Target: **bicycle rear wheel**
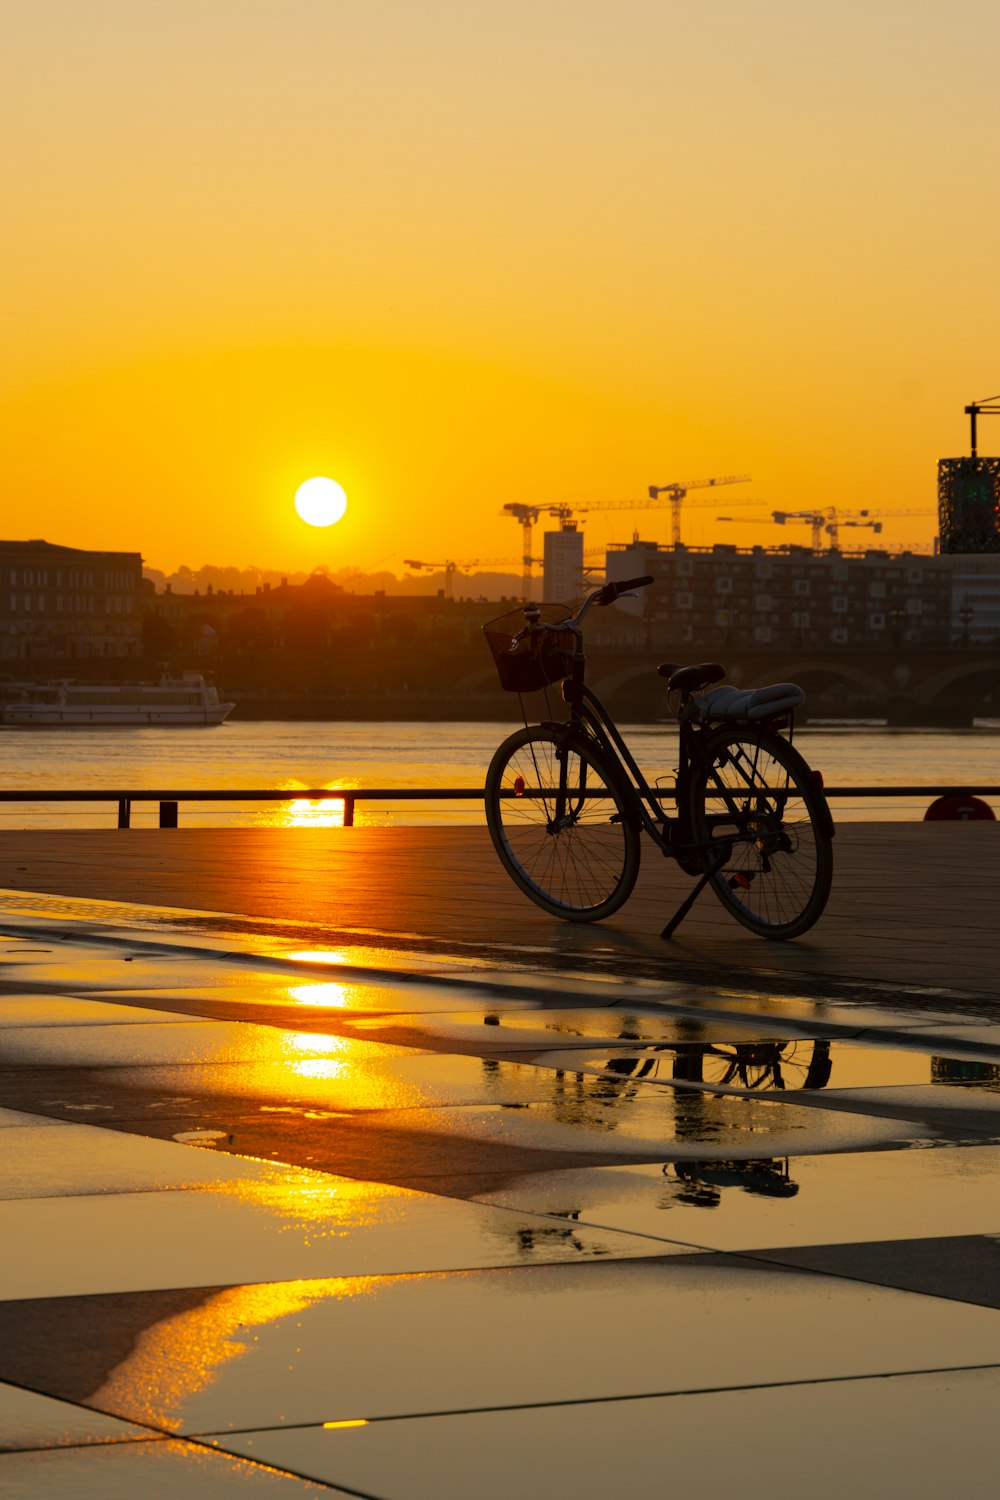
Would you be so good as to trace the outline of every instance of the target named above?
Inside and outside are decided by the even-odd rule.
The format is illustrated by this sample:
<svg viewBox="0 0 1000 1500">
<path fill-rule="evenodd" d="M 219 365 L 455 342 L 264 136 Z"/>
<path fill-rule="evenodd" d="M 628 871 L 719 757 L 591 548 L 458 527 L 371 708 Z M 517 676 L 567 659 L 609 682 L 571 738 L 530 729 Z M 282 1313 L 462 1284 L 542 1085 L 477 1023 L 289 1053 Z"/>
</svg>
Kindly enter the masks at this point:
<svg viewBox="0 0 1000 1500">
<path fill-rule="evenodd" d="M 517 731 L 497 749 L 486 776 L 486 815 L 491 838 L 503 865 L 518 887 L 544 911 L 570 921 L 585 922 L 603 919 L 619 909 L 634 888 L 640 861 L 639 830 L 628 811 L 623 793 L 599 751 L 579 736 L 538 726 Z"/>
<path fill-rule="evenodd" d="M 715 841 L 725 861 L 710 879 L 715 892 L 726 909 L 754 933 L 777 940 L 798 936 L 814 924 L 825 907 L 832 881 L 832 821 L 823 796 L 803 758 L 777 733 L 747 726 L 720 729 L 709 736 L 692 765 L 690 812 L 693 839 L 698 842 Z"/>
</svg>

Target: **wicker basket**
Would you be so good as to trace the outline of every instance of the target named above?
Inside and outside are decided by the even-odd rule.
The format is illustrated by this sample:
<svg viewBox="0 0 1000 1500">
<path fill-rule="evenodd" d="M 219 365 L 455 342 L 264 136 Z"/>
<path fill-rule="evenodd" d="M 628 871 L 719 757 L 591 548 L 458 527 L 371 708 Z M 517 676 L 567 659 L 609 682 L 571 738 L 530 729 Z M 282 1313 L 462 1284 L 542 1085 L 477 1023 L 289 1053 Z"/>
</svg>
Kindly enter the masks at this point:
<svg viewBox="0 0 1000 1500">
<path fill-rule="evenodd" d="M 483 630 L 495 661 L 501 686 L 505 691 L 521 693 L 534 691 L 560 682 L 571 674 L 578 641 L 576 633 L 569 629 L 527 630 L 512 651 L 513 640 L 526 626 L 523 609 L 518 609 L 484 625 Z M 539 623 L 555 627 L 572 616 L 572 609 L 562 605 L 540 605 Z"/>
</svg>

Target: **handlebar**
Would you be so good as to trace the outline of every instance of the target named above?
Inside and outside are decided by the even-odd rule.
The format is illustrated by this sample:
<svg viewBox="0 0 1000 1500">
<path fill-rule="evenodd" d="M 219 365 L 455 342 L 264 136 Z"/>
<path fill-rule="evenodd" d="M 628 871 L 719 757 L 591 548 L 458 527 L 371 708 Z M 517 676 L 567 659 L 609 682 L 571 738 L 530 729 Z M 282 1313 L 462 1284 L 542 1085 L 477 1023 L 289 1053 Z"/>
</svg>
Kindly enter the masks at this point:
<svg viewBox="0 0 1000 1500">
<path fill-rule="evenodd" d="M 579 632 L 579 627 L 592 605 L 606 606 L 633 589 L 648 586 L 654 582 L 654 578 L 648 574 L 634 579 L 608 582 L 588 595 L 578 612 L 570 619 L 562 621 L 557 625 L 539 621 L 540 608 L 537 604 L 525 606 L 526 626 L 512 638 L 510 651 L 515 652 L 525 635 L 535 631 L 549 631 L 561 629 L 568 629 Z"/>
<path fill-rule="evenodd" d="M 623 594 L 636 588 L 648 586 L 654 582 L 653 576 L 646 575 L 635 579 L 607 582 L 597 593 L 594 602 L 600 605 L 608 605 Z"/>
</svg>

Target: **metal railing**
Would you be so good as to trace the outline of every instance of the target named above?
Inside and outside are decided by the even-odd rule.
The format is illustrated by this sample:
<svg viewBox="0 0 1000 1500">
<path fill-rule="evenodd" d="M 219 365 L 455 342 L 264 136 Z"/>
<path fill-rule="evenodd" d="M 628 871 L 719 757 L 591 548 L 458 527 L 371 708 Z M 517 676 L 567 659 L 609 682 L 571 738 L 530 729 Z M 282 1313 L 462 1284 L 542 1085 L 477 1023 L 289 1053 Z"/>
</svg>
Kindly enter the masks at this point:
<svg viewBox="0 0 1000 1500">
<path fill-rule="evenodd" d="M 133 804 L 158 804 L 160 828 L 177 828 L 181 803 L 312 802 L 342 802 L 344 809 L 343 826 L 353 827 L 357 802 L 401 802 L 484 801 L 483 788 L 408 788 L 158 789 L 62 789 L 0 790 L 0 803 L 98 803 L 117 806 L 117 827 L 129 829 Z M 854 798 L 935 799 L 939 797 L 1000 797 L 1000 785 L 938 785 L 825 787 L 825 795 L 830 798 Z M 669 789 L 660 789 L 666 802 L 671 796 Z M 512 797 L 518 794 L 511 792 L 502 795 Z"/>
</svg>

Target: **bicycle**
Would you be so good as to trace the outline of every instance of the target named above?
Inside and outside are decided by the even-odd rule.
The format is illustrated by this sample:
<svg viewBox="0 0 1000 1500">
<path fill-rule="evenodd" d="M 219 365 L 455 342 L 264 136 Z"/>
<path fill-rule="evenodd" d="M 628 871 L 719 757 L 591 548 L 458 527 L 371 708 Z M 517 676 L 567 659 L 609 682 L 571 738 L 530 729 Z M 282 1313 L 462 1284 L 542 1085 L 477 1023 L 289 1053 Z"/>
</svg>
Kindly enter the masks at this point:
<svg viewBox="0 0 1000 1500">
<path fill-rule="evenodd" d="M 493 844 L 507 872 L 524 894 L 549 914 L 574 922 L 600 921 L 618 911 L 633 890 L 639 872 L 642 831 L 698 883 L 660 935 L 668 940 L 708 884 L 728 912 L 754 933 L 773 939 L 792 939 L 809 929 L 823 912 L 831 888 L 833 826 L 820 773 L 811 769 L 793 744 L 794 709 L 805 699 L 802 690 L 789 682 L 749 691 L 722 684 L 726 669 L 719 663 L 658 666 L 680 734 L 675 784 L 666 791 L 649 785 L 605 706 L 586 682 L 582 624 L 592 605 L 605 606 L 654 580 L 648 576 L 604 585 L 590 593 L 574 615 L 569 606 L 529 604 L 484 626 L 503 689 L 521 694 L 560 685 L 568 717 L 524 725 L 501 744 L 490 762 L 485 785 L 486 818 Z"/>
</svg>

